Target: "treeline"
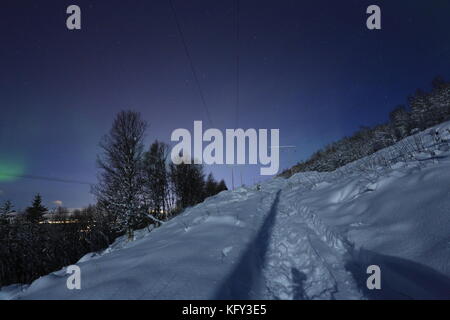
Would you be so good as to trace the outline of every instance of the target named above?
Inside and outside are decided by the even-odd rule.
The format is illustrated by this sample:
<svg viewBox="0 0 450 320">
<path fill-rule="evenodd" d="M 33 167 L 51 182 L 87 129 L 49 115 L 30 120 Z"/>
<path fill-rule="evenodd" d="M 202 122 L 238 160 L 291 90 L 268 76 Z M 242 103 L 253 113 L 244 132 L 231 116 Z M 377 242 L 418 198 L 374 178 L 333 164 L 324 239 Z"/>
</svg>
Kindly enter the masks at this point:
<svg viewBox="0 0 450 320">
<path fill-rule="evenodd" d="M 123 111 L 118 114 L 108 135 L 105 136 L 101 143 L 102 153 L 98 159 L 98 164 L 101 171 L 99 175 L 99 183 L 95 186 L 93 191 L 97 198 L 99 208 L 113 218 L 113 227 L 118 232 L 127 232 L 129 237 L 133 238 L 133 230 L 144 227 L 150 223 L 159 223 L 180 212 L 185 208 L 200 203 L 205 199 L 227 189 L 224 181 L 216 182 L 211 174 L 205 179 L 202 165 L 186 163 L 186 161 L 176 165 L 169 161 L 169 148 L 164 142 L 154 141 L 146 152 L 143 141 L 147 125 L 138 112 Z"/>
<path fill-rule="evenodd" d="M 330 144 L 313 154 L 310 158 L 295 165 L 291 168 L 283 171 L 280 176 L 288 177 L 298 172 L 313 171 L 325 172 L 334 170 L 349 163 L 372 154 L 381 149 L 392 145 L 398 141 L 408 136 L 445 121 L 450 120 L 450 82 L 446 82 L 442 77 L 436 77 L 432 82 L 432 88 L 431 92 L 425 92 L 419 89 L 407 99 L 407 106 L 403 105 L 398 106 L 389 114 L 389 122 L 371 127 L 363 127 L 351 136 L 340 140 Z"/>
<path fill-rule="evenodd" d="M 37 195 L 34 199 L 32 205 L 23 212 L 14 212 L 11 202 L 6 201 L 0 209 L 0 286 L 16 283 L 28 283 L 45 274 L 58 270 L 63 267 L 74 263 L 87 253 L 97 251 L 107 247 L 117 235 L 111 232 L 109 217 L 102 214 L 93 206 L 80 210 L 76 210 L 69 215 L 67 209 L 61 208 L 50 210 L 43 206 L 41 197 Z M 46 215 L 51 215 L 48 221 Z"/>
<path fill-rule="evenodd" d="M 71 212 L 61 207 L 50 211 L 43 205 L 41 195 L 36 195 L 31 205 L 22 212 L 15 212 L 11 201 L 6 201 L 0 208 L 0 286 L 16 283 L 29 283 L 39 277 L 76 262 L 85 254 L 106 248 L 119 236 L 126 232 L 130 240 L 133 239 L 133 231 L 153 224 L 160 224 L 177 214 L 187 207 L 200 203 L 207 198 L 227 189 L 224 181 L 217 182 L 211 174 L 205 177 L 202 165 L 182 163 L 176 166 L 169 161 L 168 147 L 164 142 L 154 141 L 145 152 L 143 140 L 147 125 L 141 118 L 140 114 L 132 111 L 123 111 L 118 114 L 108 135 L 104 137 L 100 144 L 102 151 L 98 158 L 99 171 L 99 183 L 91 189 L 97 198 L 97 205 Z"/>
</svg>

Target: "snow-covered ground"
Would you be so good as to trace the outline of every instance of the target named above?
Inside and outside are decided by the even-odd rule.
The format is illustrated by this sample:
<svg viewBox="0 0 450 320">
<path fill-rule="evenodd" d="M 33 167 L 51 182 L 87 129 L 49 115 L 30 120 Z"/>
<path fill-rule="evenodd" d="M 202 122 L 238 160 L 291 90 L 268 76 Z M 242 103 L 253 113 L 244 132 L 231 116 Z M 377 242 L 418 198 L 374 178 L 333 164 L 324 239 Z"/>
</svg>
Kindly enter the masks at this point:
<svg viewBox="0 0 450 320">
<path fill-rule="evenodd" d="M 77 264 L 81 269 L 81 290 L 69 290 L 66 286 L 67 275 L 64 269 L 40 278 L 29 285 L 15 285 L 2 288 L 0 298 L 7 299 L 308 299 L 431 298 L 450 299 L 450 122 L 436 127 L 439 136 L 429 134 L 429 130 L 331 173 L 299 173 L 288 179 L 276 178 L 259 185 L 223 192 L 190 209 L 151 232 L 144 230 L 138 231 L 134 242 L 128 242 L 122 237 L 104 252 L 86 255 Z M 380 265 L 382 284 L 381 290 L 366 289 L 367 265 Z M 425 151 L 405 151 L 418 145 L 425 146 Z M 396 158 L 388 165 L 380 165 L 390 158 Z"/>
</svg>

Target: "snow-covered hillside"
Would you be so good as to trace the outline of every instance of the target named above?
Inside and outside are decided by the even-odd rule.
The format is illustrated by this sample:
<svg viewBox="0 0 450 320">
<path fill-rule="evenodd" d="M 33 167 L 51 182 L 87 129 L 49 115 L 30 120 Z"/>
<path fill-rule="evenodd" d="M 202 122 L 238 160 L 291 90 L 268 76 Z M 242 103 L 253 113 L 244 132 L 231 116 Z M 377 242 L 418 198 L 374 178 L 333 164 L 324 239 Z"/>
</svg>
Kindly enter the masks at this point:
<svg viewBox="0 0 450 320">
<path fill-rule="evenodd" d="M 439 298 L 450 300 L 450 122 L 436 127 L 438 134 L 427 131 L 331 173 L 299 173 L 288 179 L 276 178 L 257 186 L 243 187 L 233 191 L 225 191 L 192 208 L 153 231 L 140 230 L 135 241 L 127 243 L 123 237 L 104 252 L 85 256 L 77 264 L 81 269 L 81 290 L 68 290 L 66 286 L 67 275 L 64 269 L 36 280 L 29 286 L 16 285 L 2 288 L 0 298 L 10 299 L 295 299 Z M 382 289 L 369 291 L 366 287 L 367 265 L 378 264 L 381 269 Z"/>
</svg>

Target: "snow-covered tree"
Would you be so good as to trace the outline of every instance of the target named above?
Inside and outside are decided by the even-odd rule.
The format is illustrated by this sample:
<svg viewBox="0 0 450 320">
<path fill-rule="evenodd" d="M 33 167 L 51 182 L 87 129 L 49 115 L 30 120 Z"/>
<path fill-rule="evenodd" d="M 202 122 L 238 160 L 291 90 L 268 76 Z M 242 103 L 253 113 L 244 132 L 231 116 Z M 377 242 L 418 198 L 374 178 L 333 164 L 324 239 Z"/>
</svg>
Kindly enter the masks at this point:
<svg viewBox="0 0 450 320">
<path fill-rule="evenodd" d="M 14 207 L 11 201 L 10 200 L 6 200 L 0 208 L 0 215 L 5 214 L 7 214 L 13 212 L 13 209 Z"/>
<path fill-rule="evenodd" d="M 440 123 L 446 121 L 450 119 L 450 82 L 446 82 L 442 77 L 437 77 L 433 80 L 432 85 L 433 89 L 431 93 L 430 100 L 433 106 L 436 122 L 436 123 Z"/>
<path fill-rule="evenodd" d="M 0 224 L 6 224 L 8 220 L 7 219 L 7 214 L 13 212 L 13 207 L 14 207 L 11 201 L 10 200 L 6 200 L 0 208 Z"/>
<path fill-rule="evenodd" d="M 411 121 L 409 113 L 406 110 L 404 106 L 399 106 L 393 110 L 390 114 L 390 119 L 394 129 L 395 134 L 398 139 L 402 139 L 409 135 L 411 128 Z"/>
<path fill-rule="evenodd" d="M 98 164 L 101 171 L 98 177 L 98 184 L 92 189 L 98 200 L 99 207 L 115 217 L 115 227 L 120 231 L 126 231 L 129 237 L 132 238 L 134 229 L 139 227 L 144 223 L 147 214 L 144 200 L 143 167 L 142 159 L 143 153 L 143 142 L 145 131 L 147 126 L 146 122 L 142 120 L 140 114 L 132 111 L 122 111 L 116 116 L 109 134 L 104 137 L 100 144 L 103 153 L 98 157 Z"/>
<path fill-rule="evenodd" d="M 432 107 L 429 95 L 422 90 L 418 88 L 414 96 L 408 98 L 411 109 L 411 119 L 413 124 L 415 128 L 422 130 L 432 125 L 433 125 L 432 118 Z"/>
</svg>

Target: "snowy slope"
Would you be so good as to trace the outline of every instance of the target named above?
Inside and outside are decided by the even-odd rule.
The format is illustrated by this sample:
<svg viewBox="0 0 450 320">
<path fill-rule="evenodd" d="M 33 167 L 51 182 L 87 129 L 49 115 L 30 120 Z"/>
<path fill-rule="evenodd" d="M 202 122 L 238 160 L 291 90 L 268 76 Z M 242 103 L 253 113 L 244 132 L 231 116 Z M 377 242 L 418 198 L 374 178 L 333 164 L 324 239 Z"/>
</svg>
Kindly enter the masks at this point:
<svg viewBox="0 0 450 320">
<path fill-rule="evenodd" d="M 299 173 L 288 179 L 278 178 L 263 183 L 259 190 L 254 186 L 223 192 L 188 210 L 179 216 L 150 232 L 143 230 L 138 232 L 136 241 L 128 242 L 121 238 L 103 253 L 86 255 L 77 264 L 82 270 L 82 290 L 68 290 L 66 284 L 67 276 L 64 269 L 36 280 L 29 286 L 16 285 L 2 288 L 0 298 L 9 299 L 308 299 L 431 298 L 450 299 L 450 122 L 437 127 L 439 139 L 427 131 L 331 173 Z M 382 290 L 370 291 L 366 289 L 366 269 L 371 263 L 381 266 Z M 408 157 L 402 155 L 408 149 L 418 145 L 418 136 L 425 150 L 408 151 Z M 379 165 L 387 159 L 395 159 L 387 165 Z"/>
</svg>

